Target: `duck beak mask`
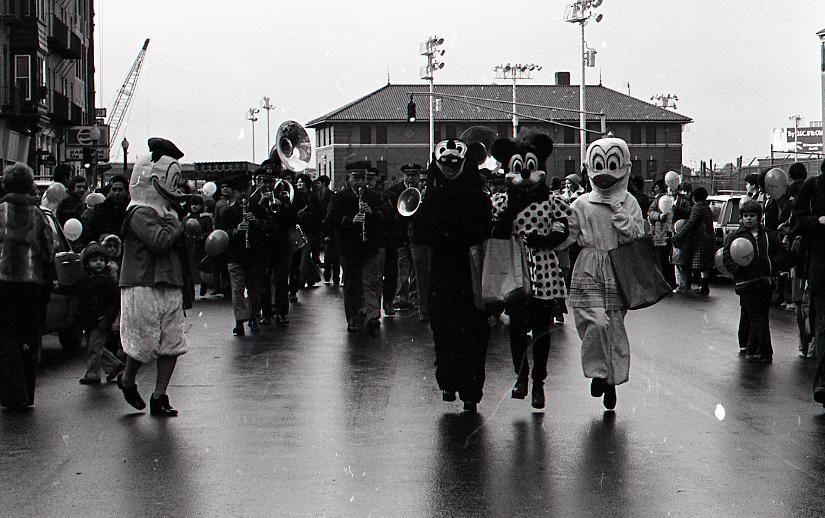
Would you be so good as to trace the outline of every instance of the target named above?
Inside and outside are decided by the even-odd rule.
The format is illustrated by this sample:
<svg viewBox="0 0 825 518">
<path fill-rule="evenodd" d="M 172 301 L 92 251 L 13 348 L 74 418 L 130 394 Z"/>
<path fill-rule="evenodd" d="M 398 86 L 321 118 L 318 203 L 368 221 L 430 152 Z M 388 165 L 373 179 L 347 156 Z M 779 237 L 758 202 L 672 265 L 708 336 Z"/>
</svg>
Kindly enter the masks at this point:
<svg viewBox="0 0 825 518">
<path fill-rule="evenodd" d="M 631 163 L 629 150 L 625 141 L 615 137 L 607 137 L 595 141 L 588 147 L 586 159 L 591 186 L 596 191 L 604 198 L 618 196 L 626 192 L 631 169 Z"/>
<path fill-rule="evenodd" d="M 129 206 L 147 206 L 152 208 L 160 215 L 176 215 L 172 204 L 185 202 L 189 197 L 178 191 L 181 183 L 181 169 L 178 161 L 168 156 L 162 156 L 155 163 L 145 157 L 135 164 L 131 177 L 129 187 L 131 201 Z"/>
</svg>

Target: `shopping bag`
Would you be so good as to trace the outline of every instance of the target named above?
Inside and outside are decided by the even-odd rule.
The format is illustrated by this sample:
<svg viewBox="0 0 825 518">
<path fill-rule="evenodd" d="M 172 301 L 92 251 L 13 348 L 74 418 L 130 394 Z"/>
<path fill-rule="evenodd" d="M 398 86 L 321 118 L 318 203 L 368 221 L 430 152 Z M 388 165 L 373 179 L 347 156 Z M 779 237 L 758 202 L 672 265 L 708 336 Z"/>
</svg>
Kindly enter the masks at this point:
<svg viewBox="0 0 825 518">
<path fill-rule="evenodd" d="M 499 307 L 507 303 L 522 300 L 530 296 L 531 290 L 526 254 L 520 236 L 509 239 L 497 239 L 491 238 L 486 241 L 483 255 L 484 261 L 482 272 L 482 299 L 485 306 L 492 308 Z"/>
<path fill-rule="evenodd" d="M 646 236 L 609 251 L 609 255 L 620 293 L 627 307 L 632 310 L 645 308 L 656 303 L 666 296 L 671 293 L 672 288 L 665 279 L 656 257 L 653 242 L 651 236 Z"/>
<path fill-rule="evenodd" d="M 301 253 L 301 261 L 299 269 L 299 281 L 300 285 L 307 285 L 312 286 L 320 282 L 322 278 L 318 267 L 312 259 L 311 256 L 309 247 L 304 247 Z"/>
<path fill-rule="evenodd" d="M 303 248 L 308 244 L 308 240 L 299 224 L 296 224 L 295 227 L 289 230 L 289 237 L 288 235 L 290 250 L 294 252 Z"/>
</svg>

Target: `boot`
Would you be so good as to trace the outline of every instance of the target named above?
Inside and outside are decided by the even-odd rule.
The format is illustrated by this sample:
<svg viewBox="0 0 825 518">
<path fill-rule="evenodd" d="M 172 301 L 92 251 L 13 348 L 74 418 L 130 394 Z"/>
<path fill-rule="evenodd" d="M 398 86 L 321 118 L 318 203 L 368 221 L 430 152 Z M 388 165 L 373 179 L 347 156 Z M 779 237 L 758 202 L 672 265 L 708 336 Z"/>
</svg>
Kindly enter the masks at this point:
<svg viewBox="0 0 825 518">
<path fill-rule="evenodd" d="M 511 399 L 525 399 L 527 394 L 528 388 L 528 380 L 525 378 L 519 377 L 516 382 L 511 392 Z"/>
<path fill-rule="evenodd" d="M 617 397 L 615 388 L 615 384 L 614 386 L 609 384 L 604 386 L 604 393 L 603 404 L 606 409 L 611 410 L 615 409 L 617 401 Z"/>
<path fill-rule="evenodd" d="M 150 415 L 164 417 L 173 417 L 178 415 L 178 411 L 176 410 L 170 405 L 168 395 L 164 394 L 157 397 L 152 396 L 150 399 Z"/>
<path fill-rule="evenodd" d="M 543 382 L 533 382 L 531 404 L 532 408 L 540 409 L 544 408 L 545 404 L 545 396 L 543 388 Z"/>
<path fill-rule="evenodd" d="M 600 397 L 605 393 L 604 385 L 605 379 L 601 378 L 593 378 L 591 382 L 590 392 L 592 397 Z"/>
</svg>

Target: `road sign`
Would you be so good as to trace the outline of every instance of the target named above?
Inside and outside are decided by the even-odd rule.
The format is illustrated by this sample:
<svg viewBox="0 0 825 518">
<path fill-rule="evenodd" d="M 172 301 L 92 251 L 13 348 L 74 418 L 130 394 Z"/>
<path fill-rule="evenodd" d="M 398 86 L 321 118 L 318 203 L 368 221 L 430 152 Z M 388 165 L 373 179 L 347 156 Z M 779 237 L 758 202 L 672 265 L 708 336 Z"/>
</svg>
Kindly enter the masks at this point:
<svg viewBox="0 0 825 518">
<path fill-rule="evenodd" d="M 103 118 L 105 119 L 107 115 L 107 111 L 106 108 L 95 108 L 95 117 L 98 118 Z"/>
<path fill-rule="evenodd" d="M 65 161 L 82 161 L 83 157 L 83 151 L 84 147 L 73 147 L 65 146 Z M 98 147 L 96 151 L 97 159 L 98 162 L 108 161 L 109 155 L 109 151 L 108 147 Z"/>
</svg>

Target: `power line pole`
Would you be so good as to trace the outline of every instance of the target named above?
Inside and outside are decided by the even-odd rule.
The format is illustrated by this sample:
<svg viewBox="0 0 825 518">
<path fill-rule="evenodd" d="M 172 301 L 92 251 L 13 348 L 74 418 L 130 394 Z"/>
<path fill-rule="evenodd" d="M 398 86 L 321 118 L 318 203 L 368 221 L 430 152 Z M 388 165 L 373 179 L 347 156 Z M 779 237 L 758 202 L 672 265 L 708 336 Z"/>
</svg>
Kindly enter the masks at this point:
<svg viewBox="0 0 825 518">
<path fill-rule="evenodd" d="M 251 121 L 252 125 L 252 162 L 256 164 L 255 155 L 255 124 L 258 120 L 255 114 L 259 113 L 260 109 L 254 108 L 250 108 L 247 113 L 247 120 Z"/>
<path fill-rule="evenodd" d="M 270 104 L 271 99 L 265 95 L 262 100 L 262 109 L 266 110 L 267 120 L 267 152 L 271 151 L 270 136 L 270 111 L 277 107 L 274 105 Z"/>
<path fill-rule="evenodd" d="M 438 47 L 444 43 L 444 39 L 437 36 L 432 36 L 420 45 L 420 55 L 427 56 L 427 65 L 421 71 L 421 78 L 429 81 L 429 149 L 428 162 L 434 150 L 434 135 L 435 131 L 434 126 L 434 72 L 443 68 L 445 64 L 436 60 L 435 56 L 444 56 L 445 50 L 439 50 Z"/>
<path fill-rule="evenodd" d="M 508 62 L 506 65 L 502 64 L 498 65 L 493 69 L 496 74 L 496 79 L 512 79 L 512 118 L 513 138 L 517 138 L 519 122 L 517 111 L 517 102 L 516 87 L 517 79 L 531 79 L 531 73 L 535 70 L 540 70 L 543 68 L 533 63 L 523 65 L 521 64 L 512 65 Z"/>
</svg>

